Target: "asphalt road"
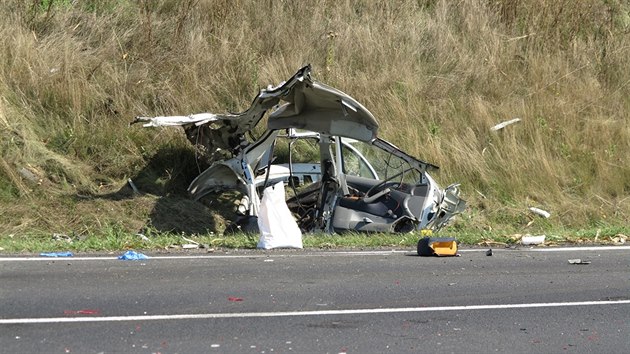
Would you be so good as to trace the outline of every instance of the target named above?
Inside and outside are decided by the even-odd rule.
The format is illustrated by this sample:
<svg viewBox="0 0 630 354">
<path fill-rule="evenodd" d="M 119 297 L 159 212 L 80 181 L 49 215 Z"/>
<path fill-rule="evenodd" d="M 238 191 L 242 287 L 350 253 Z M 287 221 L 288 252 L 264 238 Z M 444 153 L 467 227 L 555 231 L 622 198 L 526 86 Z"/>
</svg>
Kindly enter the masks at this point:
<svg viewBox="0 0 630 354">
<path fill-rule="evenodd" d="M 388 353 L 422 352 L 431 353 L 628 353 L 630 346 L 630 247 L 546 251 L 530 250 L 495 250 L 492 256 L 486 256 L 485 250 L 462 250 L 461 257 L 436 258 L 415 256 L 414 251 L 336 252 L 280 251 L 253 251 L 183 256 L 150 255 L 150 259 L 143 261 L 121 261 L 112 256 L 47 259 L 39 257 L 0 257 L 0 353 Z M 568 259 L 590 260 L 591 264 L 569 264 Z"/>
</svg>

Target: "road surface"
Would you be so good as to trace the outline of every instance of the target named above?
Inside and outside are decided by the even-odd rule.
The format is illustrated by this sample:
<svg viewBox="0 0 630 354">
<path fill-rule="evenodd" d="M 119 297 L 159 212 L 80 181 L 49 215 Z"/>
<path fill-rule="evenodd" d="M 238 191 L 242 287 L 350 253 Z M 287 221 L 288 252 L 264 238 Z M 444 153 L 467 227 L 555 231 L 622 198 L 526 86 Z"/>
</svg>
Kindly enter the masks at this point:
<svg viewBox="0 0 630 354">
<path fill-rule="evenodd" d="M 0 353 L 368 353 L 472 353 L 627 353 L 630 346 L 630 248 L 626 247 L 590 248 L 495 250 L 492 256 L 486 256 L 485 249 L 462 249 L 459 257 L 418 257 L 413 250 L 349 252 L 279 250 L 177 255 L 145 253 L 151 258 L 143 261 L 121 261 L 114 255 L 49 259 L 41 257 L 0 257 Z M 592 262 L 588 264 L 570 264 L 568 260 L 577 258 Z"/>
</svg>

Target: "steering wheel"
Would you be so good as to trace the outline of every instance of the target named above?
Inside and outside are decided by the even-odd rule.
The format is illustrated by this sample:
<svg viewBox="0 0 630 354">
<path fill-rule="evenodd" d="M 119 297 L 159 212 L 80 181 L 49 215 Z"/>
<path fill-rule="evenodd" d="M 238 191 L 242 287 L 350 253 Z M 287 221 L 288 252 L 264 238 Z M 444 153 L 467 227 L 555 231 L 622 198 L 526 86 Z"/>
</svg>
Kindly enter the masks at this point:
<svg viewBox="0 0 630 354">
<path fill-rule="evenodd" d="M 401 176 L 411 170 L 413 170 L 413 166 L 408 168 L 384 180 L 373 186 L 365 192 L 365 197 L 368 198 L 373 196 L 384 190 L 383 187 L 384 187 L 388 184 L 387 183 L 396 178 Z"/>
</svg>

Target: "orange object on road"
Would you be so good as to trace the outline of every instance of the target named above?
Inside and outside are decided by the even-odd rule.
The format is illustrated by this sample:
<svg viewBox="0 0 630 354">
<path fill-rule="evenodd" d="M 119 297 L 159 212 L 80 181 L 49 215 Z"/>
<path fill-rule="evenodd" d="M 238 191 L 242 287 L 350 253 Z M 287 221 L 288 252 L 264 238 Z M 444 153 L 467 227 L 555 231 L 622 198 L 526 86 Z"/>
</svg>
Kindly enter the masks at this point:
<svg viewBox="0 0 630 354">
<path fill-rule="evenodd" d="M 458 248 L 456 239 L 451 237 L 444 237 L 440 238 L 432 237 L 425 237 L 419 240 L 417 249 L 420 256 L 453 256 L 457 255 Z"/>
</svg>

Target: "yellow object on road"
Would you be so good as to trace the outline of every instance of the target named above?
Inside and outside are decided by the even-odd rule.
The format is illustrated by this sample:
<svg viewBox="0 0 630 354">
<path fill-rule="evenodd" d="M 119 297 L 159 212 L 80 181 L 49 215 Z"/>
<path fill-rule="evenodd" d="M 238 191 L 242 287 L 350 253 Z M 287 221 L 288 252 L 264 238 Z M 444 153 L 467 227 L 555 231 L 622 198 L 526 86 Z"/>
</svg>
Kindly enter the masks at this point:
<svg viewBox="0 0 630 354">
<path fill-rule="evenodd" d="M 418 255 L 423 256 L 453 256 L 457 255 L 457 239 L 448 237 L 444 238 L 425 237 L 420 239 L 418 243 Z"/>
</svg>

